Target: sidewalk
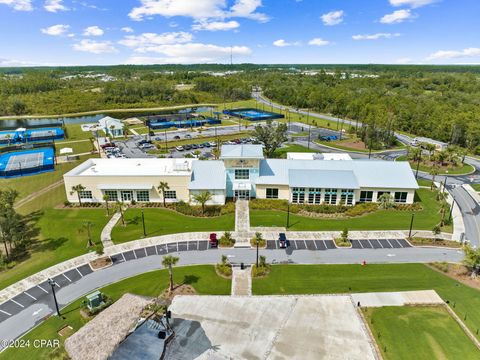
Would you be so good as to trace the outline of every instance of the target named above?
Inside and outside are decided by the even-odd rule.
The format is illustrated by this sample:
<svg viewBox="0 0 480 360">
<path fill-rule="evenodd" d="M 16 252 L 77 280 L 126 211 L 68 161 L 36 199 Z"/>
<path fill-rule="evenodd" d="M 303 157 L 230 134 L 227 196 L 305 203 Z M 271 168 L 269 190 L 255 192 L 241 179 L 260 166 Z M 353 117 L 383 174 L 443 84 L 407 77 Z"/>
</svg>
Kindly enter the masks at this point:
<svg viewBox="0 0 480 360">
<path fill-rule="evenodd" d="M 250 225 L 249 204 L 248 200 L 238 199 L 235 204 L 235 230 L 236 236 L 234 237 L 236 241 L 235 243 L 235 247 L 250 247 L 250 240 L 252 237 L 250 231 Z"/>
<path fill-rule="evenodd" d="M 101 239 L 104 249 L 106 248 L 114 245 L 112 240 L 111 237 L 111 233 L 113 229 L 113 228 L 120 219 L 121 215 L 120 212 L 116 212 L 105 226 L 102 231 L 101 234 Z"/>
<path fill-rule="evenodd" d="M 249 268 L 241 269 L 237 267 L 233 267 L 232 272 L 231 295 L 234 296 L 252 296 L 252 284 L 251 269 Z"/>
</svg>

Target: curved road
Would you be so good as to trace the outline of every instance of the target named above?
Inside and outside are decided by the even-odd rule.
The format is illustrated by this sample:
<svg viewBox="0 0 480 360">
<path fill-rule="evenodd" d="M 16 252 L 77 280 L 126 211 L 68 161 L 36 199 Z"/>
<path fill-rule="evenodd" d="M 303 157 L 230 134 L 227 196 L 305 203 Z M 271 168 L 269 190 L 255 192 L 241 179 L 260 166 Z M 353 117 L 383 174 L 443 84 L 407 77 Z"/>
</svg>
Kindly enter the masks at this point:
<svg viewBox="0 0 480 360">
<path fill-rule="evenodd" d="M 260 254 L 266 256 L 268 262 L 283 263 L 324 264 L 334 264 L 361 263 L 364 259 L 368 263 L 412 263 L 442 261 L 459 262 L 463 257 L 463 252 L 456 249 L 422 248 L 370 249 L 336 249 L 321 251 L 299 250 L 288 250 L 261 250 Z M 80 276 L 70 282 L 64 279 L 56 291 L 59 304 L 63 307 L 94 290 L 129 277 L 150 271 L 160 269 L 162 256 L 152 253 L 152 255 L 124 261 L 116 261 L 113 266 Z M 10 308 L 3 308 L 12 312 L 11 316 L 2 313 L 0 325 L 0 340 L 11 340 L 16 339 L 42 322 L 48 316 L 56 312 L 50 288 L 43 285 L 35 294 L 25 295 L 15 303 L 9 304 Z M 206 264 L 213 264 L 219 262 L 221 255 L 227 255 L 232 263 L 242 263 L 250 264 L 255 262 L 256 251 L 252 249 L 212 249 L 201 251 L 172 252 L 180 258 L 179 265 Z M 35 301 L 31 300 L 32 295 L 38 297 Z M 146 248 L 144 255 L 148 255 Z"/>
</svg>

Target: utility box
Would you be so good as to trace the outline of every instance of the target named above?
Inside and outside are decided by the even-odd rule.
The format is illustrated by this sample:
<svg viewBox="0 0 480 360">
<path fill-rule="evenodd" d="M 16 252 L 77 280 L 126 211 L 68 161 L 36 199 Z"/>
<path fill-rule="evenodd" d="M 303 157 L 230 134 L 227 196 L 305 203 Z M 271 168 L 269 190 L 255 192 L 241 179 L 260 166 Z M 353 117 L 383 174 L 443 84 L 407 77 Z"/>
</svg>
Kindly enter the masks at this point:
<svg viewBox="0 0 480 360">
<path fill-rule="evenodd" d="M 103 303 L 103 294 L 99 291 L 97 291 L 93 293 L 86 296 L 87 302 L 87 306 L 89 310 L 92 310 L 102 305 Z"/>
</svg>

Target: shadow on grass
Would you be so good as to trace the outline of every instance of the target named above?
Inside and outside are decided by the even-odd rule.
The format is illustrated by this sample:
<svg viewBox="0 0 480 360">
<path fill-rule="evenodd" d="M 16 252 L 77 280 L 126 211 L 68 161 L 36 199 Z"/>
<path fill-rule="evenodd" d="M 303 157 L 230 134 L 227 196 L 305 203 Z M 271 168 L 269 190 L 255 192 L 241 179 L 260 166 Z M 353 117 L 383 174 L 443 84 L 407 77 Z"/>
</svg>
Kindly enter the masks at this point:
<svg viewBox="0 0 480 360">
<path fill-rule="evenodd" d="M 46 239 L 40 242 L 35 246 L 33 250 L 39 252 L 49 251 L 53 251 L 65 244 L 68 240 L 68 239 L 64 237 L 59 237 L 61 238 L 57 238 L 53 239 L 53 238 Z"/>
<path fill-rule="evenodd" d="M 186 285 L 191 285 L 197 283 L 199 279 L 199 277 L 195 275 L 185 275 L 183 280 L 183 284 Z"/>
</svg>

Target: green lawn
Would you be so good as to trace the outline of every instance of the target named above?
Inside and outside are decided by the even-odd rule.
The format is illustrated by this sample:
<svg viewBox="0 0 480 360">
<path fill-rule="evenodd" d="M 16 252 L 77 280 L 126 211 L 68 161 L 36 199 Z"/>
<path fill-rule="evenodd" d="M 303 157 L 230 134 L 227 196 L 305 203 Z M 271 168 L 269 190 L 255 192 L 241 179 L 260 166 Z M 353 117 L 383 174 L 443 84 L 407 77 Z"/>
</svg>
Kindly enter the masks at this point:
<svg viewBox="0 0 480 360">
<path fill-rule="evenodd" d="M 445 175 L 447 170 L 449 175 L 463 175 L 471 173 L 476 169 L 473 166 L 463 162 L 462 166 L 454 167 L 448 166 L 450 167 L 441 167 L 439 170 L 439 175 Z M 432 167 L 421 163 L 419 167 L 419 171 L 429 173 L 432 169 Z M 412 169 L 416 171 L 417 163 L 413 161 L 409 161 Z M 397 158 L 396 157 L 396 161 L 407 161 L 407 156 L 401 156 Z"/>
<path fill-rule="evenodd" d="M 444 300 L 449 302 L 455 312 L 463 319 L 466 313 L 465 323 L 474 334 L 480 327 L 480 291 L 467 286 L 452 279 L 422 264 L 371 264 L 366 266 L 356 265 L 273 265 L 269 275 L 264 278 L 253 279 L 252 290 L 255 295 L 285 294 L 321 294 L 375 292 L 394 291 L 423 290 L 434 289 Z"/>
<path fill-rule="evenodd" d="M 107 222 L 109 218 L 105 216 L 105 210 L 101 209 L 70 209 L 66 210 L 54 209 L 45 209 L 39 218 L 38 225 L 40 232 L 39 239 L 31 251 L 30 257 L 19 262 L 11 269 L 0 272 L 0 290 L 11 284 L 48 267 L 74 257 L 79 256 L 93 250 L 87 248 L 87 240 L 86 235 L 78 232 L 84 222 L 89 221 L 93 223 L 92 232 L 92 237 L 95 242 L 99 242 L 101 231 Z"/>
<path fill-rule="evenodd" d="M 407 211 L 393 210 L 379 210 L 373 213 L 358 217 L 352 218 L 335 219 L 307 217 L 290 213 L 290 225 L 289 230 L 300 231 L 329 231 L 342 230 L 346 228 L 350 230 L 403 230 L 409 228 L 411 217 L 411 212 Z M 417 230 L 431 230 L 434 226 L 440 222 L 439 206 L 435 198 L 435 194 L 427 189 L 419 189 L 416 194 L 421 201 L 424 209 L 416 212 L 413 228 Z M 271 210 L 252 210 L 250 213 L 251 226 L 258 227 L 285 227 L 286 223 L 287 213 L 283 211 Z"/>
<path fill-rule="evenodd" d="M 308 149 L 308 148 L 301 145 L 295 144 L 285 144 L 283 147 L 279 148 L 275 151 L 274 157 L 281 158 L 286 158 L 288 152 L 292 152 L 311 153 L 316 153 L 317 151 L 312 149 Z"/>
<path fill-rule="evenodd" d="M 234 231 L 234 214 L 223 215 L 218 217 L 205 218 L 186 216 L 171 210 L 159 208 L 144 209 L 146 229 L 148 237 L 177 233 L 203 231 Z M 141 215 L 141 209 L 128 209 L 125 213 L 125 219 L 127 224 L 125 227 L 121 225 L 121 221 L 115 226 L 112 232 L 112 240 L 116 243 L 121 243 L 142 238 L 143 234 Z"/>
<path fill-rule="evenodd" d="M 426 186 L 430 187 L 432 183 L 431 180 L 423 179 L 417 179 L 417 184 L 418 182 L 419 186 Z"/>
<path fill-rule="evenodd" d="M 56 142 L 56 153 L 58 157 L 60 154 L 60 150 L 64 148 L 72 148 L 73 152 L 73 154 L 79 154 L 84 153 L 91 152 L 92 148 L 91 142 L 88 140 L 75 140 L 71 141 L 69 140 L 65 140 L 67 141 Z M 97 156 L 98 158 L 98 153 Z"/>
<path fill-rule="evenodd" d="M 381 308 L 370 308 L 364 310 L 368 323 L 385 360 L 400 360 L 414 358 L 418 360 L 443 359 L 480 359 L 480 352 L 458 324 L 443 307 L 383 307 Z"/>
<path fill-rule="evenodd" d="M 480 192 L 480 184 L 471 184 L 472 187 L 475 191 Z"/>
<path fill-rule="evenodd" d="M 174 269 L 174 279 L 176 283 L 187 283 L 194 287 L 198 293 L 212 295 L 230 295 L 231 284 L 229 280 L 217 276 L 213 266 L 207 265 L 202 266 L 197 266 L 179 267 Z M 148 296 L 158 296 L 168 285 L 168 272 L 165 270 L 159 270 L 139 275 L 102 288 L 101 291 L 115 300 L 119 299 L 124 293 L 128 292 L 139 295 Z M 43 323 L 22 338 L 26 340 L 43 339 L 60 339 L 62 344 L 64 339 L 58 335 L 57 331 L 67 325 L 72 326 L 75 332 L 87 322 L 80 316 L 79 308 L 84 298 L 81 298 L 66 307 L 62 312 L 66 319 L 61 319 L 55 316 L 49 318 Z M 21 360 L 32 359 L 45 359 L 53 357 L 52 349 L 45 348 L 41 349 L 30 348 L 10 349 L 0 353 L 0 359 L 11 360 L 17 359 Z M 94 336 L 101 336 L 101 334 L 97 334 Z"/>
<path fill-rule="evenodd" d="M 65 188 L 63 184 L 62 184 L 42 194 L 28 202 L 19 207 L 18 207 L 17 211 L 21 214 L 25 215 L 31 213 L 35 211 L 39 211 L 50 208 L 51 209 L 55 208 L 57 205 L 61 205 L 67 200 Z"/>
<path fill-rule="evenodd" d="M 66 128 L 67 138 L 69 141 L 74 140 L 88 139 L 93 136 L 91 131 L 84 132 L 81 128 L 81 124 L 66 124 L 65 126 Z"/>
</svg>

